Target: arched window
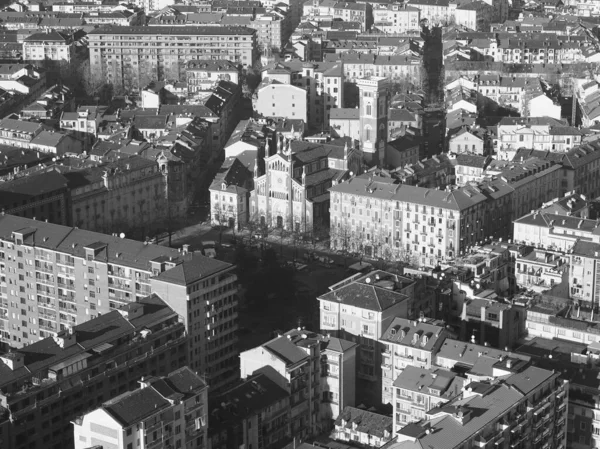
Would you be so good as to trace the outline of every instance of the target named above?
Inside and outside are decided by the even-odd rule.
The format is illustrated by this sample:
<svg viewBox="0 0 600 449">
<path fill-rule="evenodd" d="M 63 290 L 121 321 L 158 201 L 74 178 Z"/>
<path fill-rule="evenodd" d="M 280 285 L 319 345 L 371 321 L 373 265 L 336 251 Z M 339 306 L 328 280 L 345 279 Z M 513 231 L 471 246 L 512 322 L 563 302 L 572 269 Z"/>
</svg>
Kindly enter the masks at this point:
<svg viewBox="0 0 600 449">
<path fill-rule="evenodd" d="M 365 108 L 365 115 L 370 116 L 372 115 L 372 105 L 368 103 Z"/>
<path fill-rule="evenodd" d="M 370 125 L 366 125 L 365 128 L 365 141 L 370 141 L 371 139 L 371 127 Z"/>
</svg>

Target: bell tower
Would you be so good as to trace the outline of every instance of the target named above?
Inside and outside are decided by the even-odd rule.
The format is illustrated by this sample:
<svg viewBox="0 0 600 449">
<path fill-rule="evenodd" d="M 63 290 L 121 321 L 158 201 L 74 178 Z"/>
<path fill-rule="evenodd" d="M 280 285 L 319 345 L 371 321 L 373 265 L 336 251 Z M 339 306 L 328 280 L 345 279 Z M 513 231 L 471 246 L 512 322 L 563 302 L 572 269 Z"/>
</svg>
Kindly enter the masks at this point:
<svg viewBox="0 0 600 449">
<path fill-rule="evenodd" d="M 388 79 L 383 77 L 370 77 L 357 80 L 357 84 L 359 89 L 360 127 L 360 137 L 361 149 L 367 163 L 372 166 L 383 166 L 385 162 L 385 148 L 387 141 L 388 113 L 389 106 L 388 101 Z"/>
</svg>

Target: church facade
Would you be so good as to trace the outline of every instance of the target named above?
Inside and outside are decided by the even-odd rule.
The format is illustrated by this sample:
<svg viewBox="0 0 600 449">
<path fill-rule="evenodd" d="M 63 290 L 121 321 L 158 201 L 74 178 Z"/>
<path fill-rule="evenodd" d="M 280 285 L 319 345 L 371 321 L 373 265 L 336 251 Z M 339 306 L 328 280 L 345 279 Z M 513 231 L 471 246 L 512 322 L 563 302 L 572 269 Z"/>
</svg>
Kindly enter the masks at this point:
<svg viewBox="0 0 600 449">
<path fill-rule="evenodd" d="M 264 158 L 264 166 L 256 164 L 254 174 L 254 189 L 250 195 L 250 220 L 263 225 L 270 229 L 277 228 L 300 233 L 311 233 L 321 226 L 326 227 L 329 221 L 329 188 L 350 176 L 359 173 L 361 169 L 362 154 L 351 139 L 341 139 L 326 143 L 313 143 L 304 141 L 292 140 L 276 136 L 276 152 Z"/>
</svg>

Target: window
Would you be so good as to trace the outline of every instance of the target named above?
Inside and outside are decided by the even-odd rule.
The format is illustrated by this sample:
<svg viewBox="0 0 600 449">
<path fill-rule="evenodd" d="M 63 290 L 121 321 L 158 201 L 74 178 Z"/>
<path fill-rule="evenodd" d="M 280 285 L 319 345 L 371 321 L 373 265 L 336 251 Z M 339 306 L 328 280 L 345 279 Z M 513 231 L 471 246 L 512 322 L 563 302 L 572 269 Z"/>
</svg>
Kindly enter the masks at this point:
<svg viewBox="0 0 600 449">
<path fill-rule="evenodd" d="M 365 128 L 365 141 L 369 142 L 370 140 L 371 142 L 371 127 L 368 125 L 366 125 Z"/>
</svg>

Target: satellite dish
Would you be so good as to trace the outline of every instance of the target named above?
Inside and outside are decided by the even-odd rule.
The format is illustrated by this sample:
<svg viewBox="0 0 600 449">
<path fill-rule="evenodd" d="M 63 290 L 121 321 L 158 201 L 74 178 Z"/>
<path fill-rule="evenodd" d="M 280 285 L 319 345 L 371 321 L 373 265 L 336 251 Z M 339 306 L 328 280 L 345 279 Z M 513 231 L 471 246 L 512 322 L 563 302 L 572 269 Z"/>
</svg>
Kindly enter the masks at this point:
<svg viewBox="0 0 600 449">
<path fill-rule="evenodd" d="M 122 239 L 126 238 L 125 237 L 125 234 L 124 233 L 120 233 L 119 237 Z"/>
</svg>

